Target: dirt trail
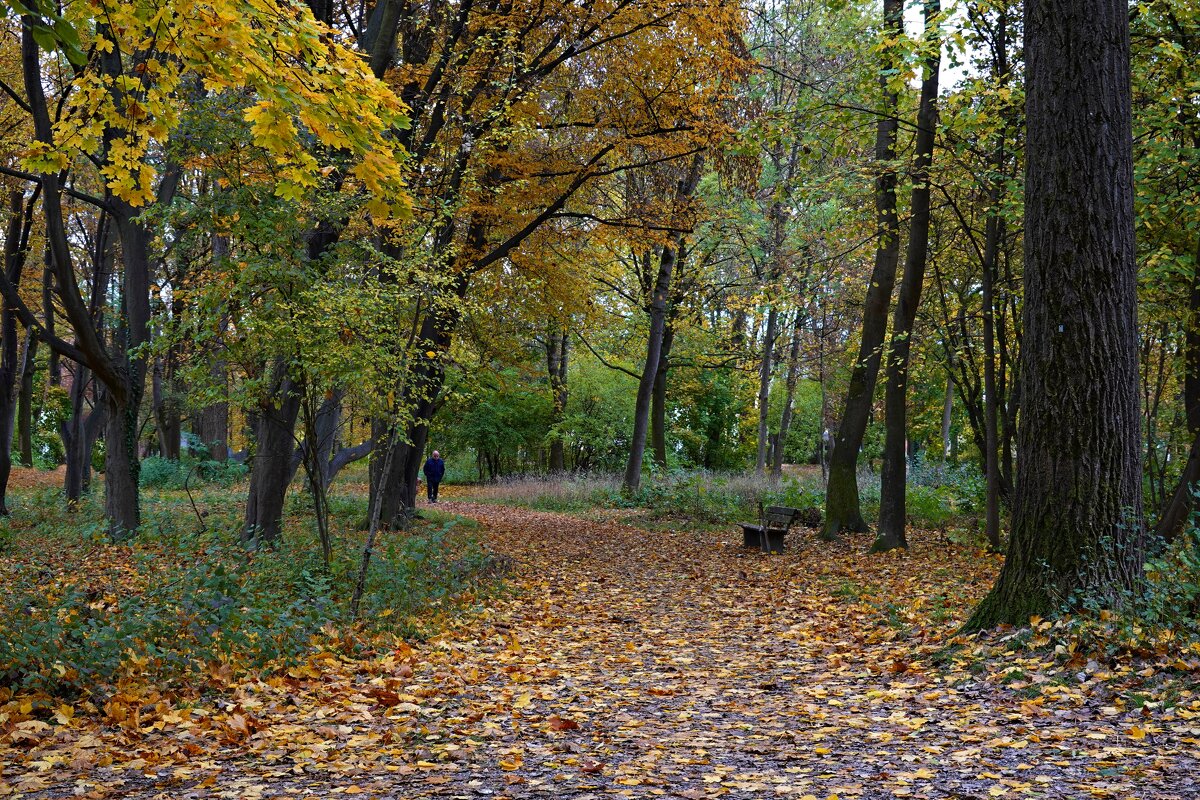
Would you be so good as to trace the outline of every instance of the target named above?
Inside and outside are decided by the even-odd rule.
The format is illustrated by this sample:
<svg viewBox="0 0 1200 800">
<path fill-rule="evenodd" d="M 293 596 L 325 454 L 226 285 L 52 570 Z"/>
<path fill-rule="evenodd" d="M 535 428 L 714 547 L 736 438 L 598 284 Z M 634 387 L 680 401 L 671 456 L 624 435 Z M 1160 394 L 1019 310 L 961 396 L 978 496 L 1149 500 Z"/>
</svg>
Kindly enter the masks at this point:
<svg viewBox="0 0 1200 800">
<path fill-rule="evenodd" d="M 1033 661 L 981 665 L 943 646 L 971 603 L 987 588 L 997 566 L 993 557 L 917 532 L 910 555 L 867 558 L 861 548 L 816 546 L 811 531 L 789 537 L 790 553 L 775 557 L 741 551 L 737 532 L 646 531 L 614 523 L 450 501 L 443 509 L 480 520 L 488 547 L 513 560 L 512 595 L 431 644 L 366 665 L 329 658 L 306 672 L 237 689 L 219 726 L 189 722 L 141 737 L 147 752 L 195 751 L 177 766 L 121 771 L 116 764 L 55 785 L 52 794 L 106 789 L 131 797 L 371 796 L 392 798 L 597 797 L 994 798 L 1199 798 L 1200 699 L 1185 692 L 1174 711 L 1133 707 L 1090 678 L 1094 664 L 1072 678 L 1034 673 Z"/>
</svg>

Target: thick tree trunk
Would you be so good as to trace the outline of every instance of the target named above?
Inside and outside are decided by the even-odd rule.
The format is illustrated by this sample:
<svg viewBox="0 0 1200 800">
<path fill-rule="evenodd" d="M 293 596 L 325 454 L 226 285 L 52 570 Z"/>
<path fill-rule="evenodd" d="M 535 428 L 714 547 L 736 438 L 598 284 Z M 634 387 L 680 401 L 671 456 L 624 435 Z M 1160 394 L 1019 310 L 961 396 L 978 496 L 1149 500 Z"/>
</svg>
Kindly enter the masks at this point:
<svg viewBox="0 0 1200 800">
<path fill-rule="evenodd" d="M 105 455 L 105 511 L 110 527 L 110 534 L 114 540 L 121 541 L 135 535 L 140 525 L 139 485 L 140 462 L 138 456 L 138 414 L 136 405 L 123 403 L 115 399 L 112 392 L 107 392 L 106 397 L 108 405 L 106 410 Z"/>
<path fill-rule="evenodd" d="M 665 469 L 667 465 L 666 426 L 666 410 L 667 380 L 670 367 L 670 355 L 674 338 L 674 326 L 668 321 L 664 334 L 658 369 L 653 388 L 651 414 L 651 430 L 650 435 L 654 461 L 660 467 Z"/>
<path fill-rule="evenodd" d="M 1026 0 L 1027 154 L 1025 205 L 1025 290 L 1021 377 L 1024 394 L 1018 441 L 1019 463 L 1007 559 L 995 586 L 966 624 L 965 630 L 980 630 L 1000 623 L 1025 624 L 1032 615 L 1048 615 L 1085 595 L 1118 605 L 1141 580 L 1145 546 L 1142 505 L 1133 195 L 1128 6 L 1115 0 L 1085 0 L 1074 5 Z"/>
<path fill-rule="evenodd" d="M 876 161 L 880 164 L 875 188 L 878 238 L 875 262 L 864 303 L 860 349 L 851 374 L 843 415 L 834 439 L 826 491 L 826 512 L 821 539 L 834 540 L 841 531 L 866 532 L 867 526 L 862 516 L 857 481 L 857 464 L 870 413 L 886 330 L 888 309 L 895 280 L 899 256 L 899 222 L 896 210 L 896 174 L 892 164 L 896 152 L 898 94 L 888 83 L 900 57 L 894 45 L 885 49 L 884 62 L 880 80 L 883 94 L 883 112 L 879 119 L 876 141 Z M 885 36 L 899 40 L 903 31 L 903 3 L 899 0 L 884 0 Z"/>
<path fill-rule="evenodd" d="M 938 30 L 941 0 L 924 0 L 924 12 L 926 45 L 931 38 L 936 42 L 925 61 L 917 123 L 909 236 L 904 269 L 893 321 L 891 345 L 887 360 L 885 388 L 885 444 L 881 477 L 881 498 L 877 537 L 872 552 L 882 552 L 897 548 L 906 548 L 907 422 L 907 388 L 912 335 L 923 289 L 928 258 L 930 223 L 930 176 L 938 114 L 937 102 L 941 39 Z"/>
<path fill-rule="evenodd" d="M 429 426 L 436 410 L 444 379 L 443 357 L 450 347 L 451 338 L 460 318 L 458 302 L 465 296 L 468 286 L 467 276 L 460 274 L 446 290 L 451 302 L 429 312 L 423 318 L 416 345 L 416 362 L 409 372 L 400 402 L 410 404 L 412 416 L 406 430 L 387 441 L 388 421 L 376 420 L 373 424 L 373 439 L 384 446 L 376 449 L 371 468 L 370 508 L 376 503 L 376 493 L 382 491 L 380 500 L 380 524 L 387 528 L 399 529 L 405 526 L 415 511 L 419 476 L 429 432 Z M 389 465 L 388 475 L 381 474 L 385 463 Z M 390 449 L 396 449 L 390 457 L 386 452 Z"/>
<path fill-rule="evenodd" d="M 166 459 L 178 461 L 181 453 L 181 417 L 177 387 L 174 380 L 174 348 L 170 348 L 165 356 L 155 360 L 152 372 L 152 398 L 157 437 L 161 456 Z"/>
<path fill-rule="evenodd" d="M 761 475 L 766 472 L 769 426 L 769 398 L 773 364 L 774 348 L 778 318 L 778 311 L 773 304 L 768 310 L 766 327 L 759 370 L 757 447 L 756 452 L 756 473 Z"/>
<path fill-rule="evenodd" d="M 274 367 L 278 389 L 268 401 L 259 406 L 255 426 L 250 482 L 242 538 L 244 542 L 272 545 L 281 534 L 284 502 L 293 471 L 291 465 L 295 444 L 294 432 L 301 401 L 300 393 L 286 373 L 286 366 L 281 363 Z"/>
</svg>

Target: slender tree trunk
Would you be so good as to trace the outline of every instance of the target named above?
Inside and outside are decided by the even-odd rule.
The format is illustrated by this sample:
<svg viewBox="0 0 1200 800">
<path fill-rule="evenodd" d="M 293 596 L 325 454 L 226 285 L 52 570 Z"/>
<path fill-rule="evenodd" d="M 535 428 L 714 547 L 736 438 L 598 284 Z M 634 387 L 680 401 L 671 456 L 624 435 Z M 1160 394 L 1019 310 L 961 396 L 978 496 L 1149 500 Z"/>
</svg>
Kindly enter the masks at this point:
<svg viewBox="0 0 1200 800">
<path fill-rule="evenodd" d="M 20 462 L 23 466 L 33 467 L 33 419 L 32 415 L 34 383 L 36 372 L 36 360 L 39 342 L 33 332 L 26 330 L 17 415 L 18 446 Z"/>
<path fill-rule="evenodd" d="M 878 534 L 872 550 L 878 552 L 907 547 L 906 531 L 907 439 L 907 389 L 912 335 L 923 289 L 928 258 L 931 215 L 929 185 L 938 115 L 937 102 L 941 38 L 939 32 L 940 0 L 924 0 L 924 13 L 926 43 L 935 42 L 925 62 L 917 124 L 909 238 L 904 271 L 894 316 L 891 345 L 887 361 L 885 388 L 885 445 L 881 478 L 881 498 Z"/>
<path fill-rule="evenodd" d="M 64 483 L 64 493 L 69 504 L 78 503 L 84 495 L 86 482 L 85 473 L 90 470 L 90 451 L 86 429 L 86 400 L 87 388 L 91 380 L 90 372 L 85 365 L 77 364 L 74 370 L 70 394 L 71 412 L 66 421 L 62 423 L 60 433 L 64 446 L 66 473 Z M 92 414 L 99 413 L 94 409 Z"/>
<path fill-rule="evenodd" d="M 841 531 L 865 532 L 868 528 L 862 516 L 857 480 L 858 458 L 869 418 L 887 325 L 887 315 L 899 260 L 899 222 L 896 210 L 896 175 L 893 163 L 896 152 L 898 93 L 889 85 L 893 71 L 899 67 L 896 46 L 886 47 L 880 80 L 883 98 L 883 112 L 879 119 L 876 141 L 876 161 L 880 164 L 875 188 L 878 238 L 876 257 L 863 308 L 862 333 L 858 357 L 853 366 L 842 418 L 833 444 L 826 490 L 826 514 L 821 539 L 834 540 Z M 885 36 L 899 41 L 903 32 L 903 1 L 884 0 Z"/>
<path fill-rule="evenodd" d="M 1072 5 L 1026 0 L 1027 150 L 1025 205 L 1025 299 L 1021 364 L 1022 408 L 1018 447 L 1020 454 L 1008 554 L 998 581 L 964 627 L 975 631 L 1002 623 L 1025 624 L 1032 615 L 1048 615 L 1085 595 L 1116 605 L 1141 582 L 1146 538 L 1143 531 L 1134 232 L 1128 5 L 1114 0 L 1086 0 Z"/>
<path fill-rule="evenodd" d="M 653 387 L 651 417 L 651 441 L 654 461 L 660 467 L 665 469 L 667 465 L 666 426 L 666 409 L 667 379 L 670 366 L 669 358 L 674 338 L 674 326 L 668 321 L 664 334 L 658 369 Z"/>
<path fill-rule="evenodd" d="M 1001 131 L 992 161 L 995 174 L 989 188 L 989 213 L 986 224 L 982 271 L 983 334 L 984 344 L 984 401 L 985 447 L 984 468 L 986 484 L 985 501 L 985 532 L 990 548 L 998 552 L 1001 546 L 1000 533 L 1001 471 L 999 456 L 999 429 L 1000 390 L 996 372 L 996 314 L 995 283 L 999 273 L 1001 247 L 1005 234 L 1005 224 L 999 206 L 1004 186 L 1002 176 L 1006 159 L 1005 134 Z M 997 24 L 996 60 L 995 73 L 1002 86 L 1008 82 L 1007 47 L 1007 13 L 1002 9 Z"/>
<path fill-rule="evenodd" d="M 942 451 L 942 458 L 943 462 L 949 461 L 954 451 L 952 440 L 953 404 L 954 396 L 954 382 L 952 373 L 948 369 L 946 377 L 946 389 L 944 399 L 941 431 Z"/>
<path fill-rule="evenodd" d="M 636 493 L 640 487 L 643 457 L 649 425 L 650 408 L 654 385 L 658 372 L 666 326 L 667 308 L 667 296 L 675 263 L 679 236 L 674 246 L 665 246 L 661 249 L 658 272 L 649 307 L 650 326 L 647 341 L 647 354 L 635 401 L 634 424 L 629 455 L 623 481 L 623 490 L 629 493 Z"/>
<path fill-rule="evenodd" d="M 785 397 L 777 440 L 774 450 L 773 473 L 777 476 L 781 476 L 786 450 L 786 444 L 793 418 L 795 393 L 799 378 L 801 336 L 804 319 L 804 310 L 797 310 L 788 355 L 788 363 L 785 384 Z"/>
<path fill-rule="evenodd" d="M 759 415 L 757 437 L 756 473 L 761 475 L 766 472 L 769 426 L 769 398 L 774 352 L 774 343 L 778 321 L 778 311 L 773 304 L 768 310 L 766 327 L 759 373 L 758 406 Z"/>
<path fill-rule="evenodd" d="M 567 375 L 569 350 L 569 332 L 564 330 L 550 335 L 546 342 L 547 366 L 552 403 L 551 432 L 548 469 L 553 474 L 565 472 L 565 448 L 562 433 L 568 397 Z"/>
<path fill-rule="evenodd" d="M 7 515 L 7 489 L 12 466 L 11 449 L 17 402 L 18 376 L 20 372 L 18 357 L 18 322 L 15 310 L 5 300 L 0 306 L 0 515 Z M 7 280 L 14 286 L 19 286 L 22 272 L 28 255 L 29 234 L 33 217 L 33 202 L 27 205 L 23 191 L 15 190 L 10 193 L 7 223 L 5 227 L 4 262 L 0 267 L 5 270 Z"/>
</svg>

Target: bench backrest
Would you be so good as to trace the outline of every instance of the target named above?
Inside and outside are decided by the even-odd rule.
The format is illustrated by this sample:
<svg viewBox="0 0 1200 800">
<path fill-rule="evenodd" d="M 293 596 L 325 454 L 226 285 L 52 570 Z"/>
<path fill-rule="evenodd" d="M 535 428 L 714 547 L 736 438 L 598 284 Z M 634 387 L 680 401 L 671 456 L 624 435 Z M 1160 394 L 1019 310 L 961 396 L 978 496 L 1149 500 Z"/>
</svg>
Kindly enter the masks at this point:
<svg viewBox="0 0 1200 800">
<path fill-rule="evenodd" d="M 789 507 L 775 506 L 770 506 L 765 509 L 763 516 L 763 521 L 766 527 L 773 528 L 788 528 L 792 523 L 797 510 Z"/>
</svg>

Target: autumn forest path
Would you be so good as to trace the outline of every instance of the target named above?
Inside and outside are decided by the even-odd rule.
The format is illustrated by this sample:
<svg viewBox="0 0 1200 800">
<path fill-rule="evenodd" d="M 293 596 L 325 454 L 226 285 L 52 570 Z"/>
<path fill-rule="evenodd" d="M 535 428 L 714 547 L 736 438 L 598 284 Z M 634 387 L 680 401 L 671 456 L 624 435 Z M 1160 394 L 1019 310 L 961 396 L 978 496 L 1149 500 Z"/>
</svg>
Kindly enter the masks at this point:
<svg viewBox="0 0 1200 800">
<path fill-rule="evenodd" d="M 492 551 L 513 560 L 508 592 L 487 611 L 415 650 L 404 648 L 368 663 L 324 654 L 299 671 L 232 687 L 218 707 L 95 736 L 91 753 L 118 748 L 135 762 L 99 763 L 32 796 L 226 797 L 528 798 L 532 797 L 815 798 L 1188 798 L 1200 796 L 1200 698 L 1184 693 L 1173 711 L 1138 707 L 1112 692 L 1098 664 L 1040 673 L 1037 658 L 974 659 L 972 642 L 947 648 L 953 630 L 995 575 L 998 559 L 930 533 L 915 532 L 910 554 L 866 557 L 862 542 L 818 547 L 810 530 L 789 537 L 789 553 L 775 557 L 741 551 L 737 530 L 643 530 L 618 522 L 451 501 L 441 508 L 480 521 L 480 536 Z"/>
</svg>

